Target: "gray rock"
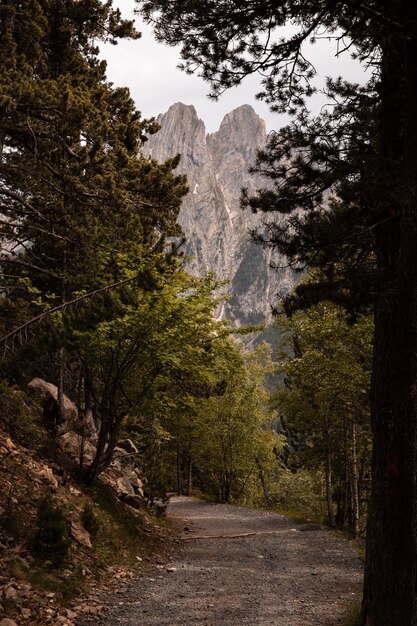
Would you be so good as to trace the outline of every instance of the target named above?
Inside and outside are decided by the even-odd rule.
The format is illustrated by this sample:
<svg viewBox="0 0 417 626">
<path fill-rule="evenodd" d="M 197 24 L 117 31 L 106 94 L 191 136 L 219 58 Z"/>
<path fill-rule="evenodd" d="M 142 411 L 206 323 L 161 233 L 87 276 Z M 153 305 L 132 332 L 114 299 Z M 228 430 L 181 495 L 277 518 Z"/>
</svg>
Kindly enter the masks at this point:
<svg viewBox="0 0 417 626">
<path fill-rule="evenodd" d="M 68 431 L 58 439 L 60 448 L 75 461 L 79 462 L 81 455 L 83 455 L 84 463 L 91 463 L 95 455 L 96 449 L 93 444 L 74 431 Z"/>
<path fill-rule="evenodd" d="M 79 544 L 84 546 L 88 548 L 92 548 L 91 538 L 89 533 L 80 523 L 72 521 L 70 528 L 71 535 Z"/>
<path fill-rule="evenodd" d="M 145 507 L 146 505 L 146 500 L 143 498 L 137 495 L 123 494 L 122 500 L 127 504 L 133 508 L 137 509 L 141 509 Z"/>
<path fill-rule="evenodd" d="M 206 135 L 204 123 L 199 119 L 193 106 L 176 103 L 165 114 L 157 117 L 162 129 L 150 138 L 144 149 L 145 154 L 161 161 L 180 153 L 182 157 L 178 172 L 186 174 L 190 190 L 182 205 L 179 221 L 187 238 L 186 253 L 189 258 L 187 267 L 191 272 L 201 276 L 210 270 L 218 279 L 229 279 L 231 283 L 228 289 L 232 297 L 217 312 L 217 316 L 230 319 L 235 326 L 271 321 L 271 304 L 276 303 L 277 294 L 289 292 L 294 283 L 294 273 L 288 269 L 272 270 L 271 261 L 280 266 L 285 265 L 282 259 L 252 242 L 248 231 L 261 226 L 265 219 L 265 215 L 255 215 L 240 209 L 240 198 L 242 186 L 253 194 L 258 188 L 267 186 L 266 180 L 248 173 L 249 168 L 254 165 L 257 150 L 265 146 L 267 138 L 265 123 L 250 106 L 244 105 L 226 115 L 216 133 Z M 279 220 L 278 216 L 268 215 L 269 219 Z"/>
<path fill-rule="evenodd" d="M 13 620 L 8 618 L 4 618 L 0 620 L 0 626 L 17 626 L 17 623 Z"/>
<path fill-rule="evenodd" d="M 34 378 L 28 385 L 28 389 L 37 396 L 43 407 L 44 413 L 47 417 L 52 417 L 56 420 L 58 434 L 62 435 L 67 432 L 72 430 L 76 427 L 78 419 L 78 411 L 76 406 L 65 394 L 63 398 L 63 421 L 59 424 L 58 415 L 58 407 L 57 403 L 58 393 L 58 388 L 53 384 L 38 378 Z"/>
</svg>

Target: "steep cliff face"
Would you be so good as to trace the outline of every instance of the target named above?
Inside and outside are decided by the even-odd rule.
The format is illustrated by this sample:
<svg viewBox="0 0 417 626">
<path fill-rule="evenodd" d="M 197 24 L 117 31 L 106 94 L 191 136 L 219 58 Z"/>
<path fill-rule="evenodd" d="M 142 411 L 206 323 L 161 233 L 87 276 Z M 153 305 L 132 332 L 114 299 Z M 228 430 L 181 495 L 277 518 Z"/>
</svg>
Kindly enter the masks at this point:
<svg viewBox="0 0 417 626">
<path fill-rule="evenodd" d="M 162 129 L 146 143 L 146 153 L 160 161 L 179 153 L 182 155 L 179 172 L 186 173 L 190 190 L 183 204 L 179 218 L 187 239 L 186 250 L 189 272 L 199 275 L 211 270 L 219 279 L 229 279 L 230 284 L 227 290 L 232 296 L 219 314 L 232 320 L 235 325 L 260 322 L 270 319 L 271 306 L 277 300 L 277 294 L 287 292 L 293 284 L 293 275 L 289 269 L 276 270 L 270 269 L 271 253 L 252 242 L 248 231 L 261 224 L 265 217 L 254 215 L 240 208 L 240 196 L 242 187 L 247 187 L 251 193 L 265 184 L 265 180 L 248 173 L 249 167 L 254 163 L 257 150 L 266 144 L 265 124 L 250 106 L 244 105 L 225 116 L 218 131 L 212 134 L 206 135 L 204 123 L 198 118 L 194 107 L 178 103 L 157 119 Z"/>
</svg>

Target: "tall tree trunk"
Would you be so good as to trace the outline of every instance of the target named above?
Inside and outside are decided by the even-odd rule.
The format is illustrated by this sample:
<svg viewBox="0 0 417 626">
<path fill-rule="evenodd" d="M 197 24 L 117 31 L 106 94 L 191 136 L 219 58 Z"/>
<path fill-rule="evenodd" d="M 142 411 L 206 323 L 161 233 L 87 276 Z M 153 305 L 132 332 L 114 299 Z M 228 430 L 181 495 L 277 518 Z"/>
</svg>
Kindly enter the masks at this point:
<svg viewBox="0 0 417 626">
<path fill-rule="evenodd" d="M 257 456 L 256 460 L 256 464 L 258 468 L 259 476 L 262 487 L 265 503 L 268 504 L 270 497 L 268 486 L 265 478 L 265 474 L 263 466 L 261 461 Z"/>
<path fill-rule="evenodd" d="M 63 346 L 60 346 L 58 350 L 58 374 L 57 397 L 58 416 L 57 419 L 57 430 L 59 430 L 59 426 L 65 422 L 64 399 L 64 391 L 65 383 L 64 379 L 65 361 L 65 350 Z"/>
<path fill-rule="evenodd" d="M 332 458 L 330 450 L 328 450 L 326 460 L 326 497 L 328 517 L 328 522 L 331 527 L 335 527 L 336 525 L 333 506 L 333 495 L 332 472 Z"/>
<path fill-rule="evenodd" d="M 91 484 L 103 469 L 103 462 L 107 457 L 109 446 L 109 444 L 116 429 L 112 407 L 112 403 L 109 394 L 109 390 L 105 390 L 102 399 L 100 412 L 101 416 L 101 425 L 98 438 L 95 455 L 91 464 L 84 472 L 84 483 L 87 485 Z"/>
<path fill-rule="evenodd" d="M 344 452 L 344 486 L 343 490 L 344 498 L 344 516 L 341 524 L 338 524 L 341 528 L 345 526 L 346 518 L 347 515 L 347 522 L 349 530 L 352 531 L 352 496 L 350 486 L 351 486 L 350 479 L 350 456 L 349 441 L 350 437 L 348 420 L 345 417 L 344 422 L 345 439 Z"/>
<path fill-rule="evenodd" d="M 359 534 L 360 517 L 359 504 L 358 472 L 357 459 L 357 440 L 356 425 L 354 421 L 351 425 L 351 437 L 349 457 L 349 467 L 351 503 L 352 529 L 353 535 L 356 539 Z"/>
<path fill-rule="evenodd" d="M 190 496 L 192 495 L 192 471 L 193 467 L 192 448 L 191 442 L 190 440 L 188 447 L 187 469 L 187 495 Z"/>
<path fill-rule="evenodd" d="M 58 367 L 59 371 L 58 378 L 57 404 L 58 408 L 58 413 L 57 428 L 65 422 L 64 401 L 64 388 L 65 382 L 64 383 L 65 362 L 65 350 L 63 345 L 61 345 L 58 350 Z M 66 300 L 66 280 L 67 262 L 66 249 L 64 248 L 62 255 L 62 268 L 61 291 L 61 304 L 65 304 Z"/>
<path fill-rule="evenodd" d="M 417 300 L 417 49 L 410 36 L 417 42 L 417 4 L 408 0 L 386 0 L 385 7 L 391 10 L 391 16 L 407 26 L 402 32 L 393 28 L 383 43 L 382 84 L 382 156 L 378 183 L 380 200 L 376 208 L 380 225 L 376 231 L 377 261 L 382 283 L 375 306 L 374 362 L 371 401 L 373 435 L 372 490 L 368 523 L 364 594 L 360 626 L 416 626 L 417 620 Z"/>
<path fill-rule="evenodd" d="M 182 494 L 182 490 L 181 471 L 181 467 L 180 444 L 178 440 L 177 439 L 176 452 L 176 463 L 177 485 L 177 492 L 180 497 Z"/>
</svg>

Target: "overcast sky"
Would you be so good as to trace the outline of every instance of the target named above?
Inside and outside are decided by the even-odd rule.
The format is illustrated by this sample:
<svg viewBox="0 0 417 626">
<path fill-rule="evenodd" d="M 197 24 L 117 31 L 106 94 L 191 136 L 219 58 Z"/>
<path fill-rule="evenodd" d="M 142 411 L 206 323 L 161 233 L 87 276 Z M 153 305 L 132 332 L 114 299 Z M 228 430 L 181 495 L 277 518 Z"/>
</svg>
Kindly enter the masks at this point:
<svg viewBox="0 0 417 626">
<path fill-rule="evenodd" d="M 271 113 L 265 103 L 255 100 L 254 96 L 259 90 L 259 76 L 248 77 L 241 86 L 229 90 L 216 103 L 208 99 L 209 85 L 196 76 L 189 76 L 177 68 L 179 61 L 179 50 L 156 42 L 153 36 L 151 28 L 141 22 L 140 18 L 136 16 L 136 27 L 143 34 L 139 40 L 119 42 L 117 46 L 105 45 L 101 53 L 108 63 L 108 78 L 116 85 L 129 87 L 138 109 L 142 112 L 143 117 L 154 117 L 164 112 L 176 101 L 194 105 L 200 118 L 204 121 L 208 132 L 213 132 L 217 130 L 223 117 L 233 109 L 243 104 L 250 104 L 266 122 L 268 131 L 279 128 L 287 121 L 284 116 Z M 363 74 L 357 63 L 350 60 L 346 53 L 340 58 L 335 57 L 336 47 L 335 42 L 321 41 L 312 47 L 309 56 L 321 76 L 320 85 L 324 82 L 325 75 L 341 76 L 353 81 L 361 81 Z M 113 4 L 121 9 L 123 17 L 132 17 L 135 4 L 134 0 L 113 0 Z M 316 97 L 312 105 L 313 109 L 319 109 L 325 100 Z"/>
</svg>

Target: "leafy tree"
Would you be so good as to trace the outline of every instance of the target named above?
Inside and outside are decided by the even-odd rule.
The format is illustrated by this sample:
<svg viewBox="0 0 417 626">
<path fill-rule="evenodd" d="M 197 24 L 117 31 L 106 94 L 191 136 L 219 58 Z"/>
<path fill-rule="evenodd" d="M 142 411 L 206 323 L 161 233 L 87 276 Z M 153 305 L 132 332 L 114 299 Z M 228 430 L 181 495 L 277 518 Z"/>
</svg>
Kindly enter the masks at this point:
<svg viewBox="0 0 417 626">
<path fill-rule="evenodd" d="M 282 372 L 285 376 L 285 383 L 277 393 L 276 401 L 280 411 L 285 417 L 285 427 L 299 443 L 292 455 L 311 469 L 323 468 L 326 478 L 326 496 L 329 524 L 344 526 L 346 513 L 353 535 L 358 535 L 360 528 L 360 504 L 367 501 L 366 482 L 369 473 L 370 451 L 369 388 L 370 384 L 372 322 L 369 317 L 361 317 L 353 324 L 349 323 L 343 310 L 329 303 L 324 303 L 306 311 L 295 314 L 291 321 L 283 325 L 288 335 L 287 357 L 282 366 Z M 337 505 L 336 515 L 334 509 L 335 500 Z"/>
<path fill-rule="evenodd" d="M 356 223 L 357 216 L 371 235 L 376 267 L 376 282 L 370 283 L 375 317 L 374 350 L 371 402 L 373 435 L 372 490 L 367 539 L 367 557 L 361 626 L 410 625 L 417 621 L 417 594 L 414 582 L 417 557 L 417 444 L 417 405 L 414 392 L 417 378 L 417 336 L 415 329 L 417 302 L 417 276 L 415 271 L 417 250 L 416 203 L 417 189 L 417 93 L 415 82 L 417 27 L 417 5 L 406 0 L 387 0 L 383 3 L 348 0 L 323 0 L 313 3 L 285 0 L 275 3 L 264 0 L 258 2 L 212 1 L 203 4 L 173 0 L 138 0 L 146 19 L 154 22 L 157 36 L 171 44 L 181 44 L 186 70 L 199 72 L 212 84 L 214 96 L 240 82 L 248 74 L 259 72 L 262 76 L 263 90 L 260 95 L 277 111 L 304 111 L 306 97 L 311 94 L 314 69 L 305 54 L 305 42 L 317 36 L 333 36 L 345 50 L 354 50 L 359 60 L 375 69 L 371 84 L 376 106 L 368 110 L 376 119 L 372 142 L 363 153 L 360 193 L 356 196 L 351 219 Z M 289 34 L 280 39 L 274 30 L 291 21 L 294 27 Z M 318 210 L 320 198 L 311 197 L 310 211 Z M 356 112 L 354 89 L 347 100 Z M 280 204 L 272 198 L 275 208 Z"/>
<path fill-rule="evenodd" d="M 94 403 L 94 417 L 101 424 L 96 456 L 84 476 L 88 483 L 109 465 L 124 421 L 128 421 L 129 434 L 138 433 L 148 475 L 150 490 L 154 486 L 157 472 L 153 470 L 157 465 L 161 473 L 163 468 L 157 461 L 161 447 L 178 426 L 178 416 L 194 398 L 203 395 L 210 395 L 218 380 L 214 367 L 215 344 L 219 337 L 231 333 L 224 323 L 216 321 L 212 314 L 218 302 L 212 294 L 219 284 L 210 276 L 201 279 L 190 277 L 176 263 L 160 272 L 154 271 L 154 288 L 149 290 L 137 288 L 131 291 L 129 300 L 120 301 L 111 318 L 100 322 L 91 330 L 74 332 L 79 358 L 87 375 L 85 381 Z"/>
<path fill-rule="evenodd" d="M 94 40 L 110 36 L 111 31 L 135 37 L 134 31 L 120 20 L 119 12 L 111 10 L 111 3 L 84 3 L 38 2 L 37 27 L 33 31 L 42 46 L 38 61 L 31 56 L 31 37 L 21 42 L 22 30 L 20 20 L 4 20 L 4 39 L 13 41 L 16 80 L 7 83 L 3 93 L 6 104 L 2 121 L 4 152 L 2 162 L 2 232 L 7 245 L 2 261 L 8 266 L 30 268 L 40 282 L 45 275 L 42 286 L 59 299 L 65 286 L 65 299 L 70 299 L 75 289 L 91 289 L 118 275 L 119 271 L 115 258 L 122 250 L 132 255 L 131 262 L 157 240 L 156 229 L 165 235 L 180 234 L 175 222 L 180 199 L 184 192 L 184 181 L 170 175 L 177 162 L 172 161 L 162 166 L 137 156 L 138 148 L 145 139 L 145 133 L 156 129 L 154 123 L 142 122 L 126 89 L 115 89 L 105 81 L 105 64 L 98 59 Z M 17 288 L 15 282 L 11 282 L 9 289 Z"/>
<path fill-rule="evenodd" d="M 269 427 L 272 417 L 269 405 L 269 394 L 265 386 L 266 379 L 276 368 L 271 358 L 269 345 L 261 344 L 254 352 L 243 352 L 239 346 L 229 341 L 222 346 L 217 356 L 219 372 L 221 370 L 226 384 L 224 393 L 207 399 L 200 407 L 200 414 L 194 422 L 194 452 L 196 471 L 201 477 L 201 483 L 206 490 L 223 502 L 237 501 L 250 495 L 256 484 L 254 497 L 263 487 L 263 495 L 267 496 L 270 477 L 278 462 L 274 449 L 280 447 L 281 443 L 280 439 Z"/>
</svg>

